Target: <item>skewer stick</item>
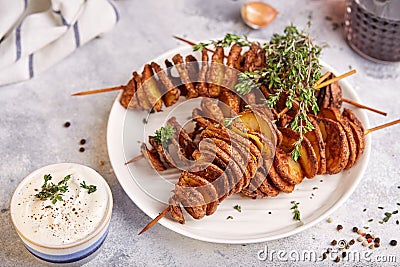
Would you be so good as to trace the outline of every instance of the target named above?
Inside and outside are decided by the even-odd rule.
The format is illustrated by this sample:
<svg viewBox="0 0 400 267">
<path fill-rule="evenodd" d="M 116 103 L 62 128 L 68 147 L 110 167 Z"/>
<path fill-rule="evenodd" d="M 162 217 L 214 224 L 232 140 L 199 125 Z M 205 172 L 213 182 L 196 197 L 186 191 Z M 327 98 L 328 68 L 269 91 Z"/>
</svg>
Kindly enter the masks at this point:
<svg viewBox="0 0 400 267">
<path fill-rule="evenodd" d="M 162 218 L 170 211 L 170 206 L 169 206 L 165 209 L 156 217 L 148 224 L 137 234 L 140 235 L 149 229 L 153 226 Z"/>
<path fill-rule="evenodd" d="M 370 107 L 363 105 L 348 99 L 344 98 L 342 98 L 342 101 L 348 103 L 357 107 L 369 110 L 375 112 L 384 116 L 387 116 L 387 113 Z"/>
<path fill-rule="evenodd" d="M 145 155 L 141 154 L 133 158 L 124 164 L 127 165 L 131 163 L 133 163 L 145 157 L 143 156 Z"/>
<path fill-rule="evenodd" d="M 365 130 L 364 133 L 366 135 L 370 133 L 387 127 L 400 123 L 400 119 L 387 123 Z"/>
<path fill-rule="evenodd" d="M 319 89 L 326 86 L 331 84 L 344 78 L 354 74 L 356 73 L 356 70 L 352 70 L 339 76 L 333 78 L 318 85 L 319 86 L 314 87 L 314 89 Z"/>
<path fill-rule="evenodd" d="M 322 83 L 327 78 L 331 75 L 331 72 L 327 71 L 329 72 L 327 72 L 315 83 L 314 87 L 315 87 Z"/>
<path fill-rule="evenodd" d="M 127 86 L 122 85 L 120 86 L 119 86 L 108 88 L 99 89 L 87 91 L 80 92 L 72 94 L 72 96 L 79 96 L 95 94 L 100 93 L 114 91 L 122 90 Z"/>
</svg>

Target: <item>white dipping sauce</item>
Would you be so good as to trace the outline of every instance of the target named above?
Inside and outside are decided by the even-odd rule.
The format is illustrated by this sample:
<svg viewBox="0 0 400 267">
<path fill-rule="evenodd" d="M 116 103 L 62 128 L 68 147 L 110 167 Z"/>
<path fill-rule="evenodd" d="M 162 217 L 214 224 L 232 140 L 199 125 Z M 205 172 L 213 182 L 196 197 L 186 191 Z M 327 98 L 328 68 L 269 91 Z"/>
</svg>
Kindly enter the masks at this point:
<svg viewBox="0 0 400 267">
<path fill-rule="evenodd" d="M 18 187 L 13 197 L 14 205 L 14 221 L 20 233 L 33 242 L 44 245 L 63 245 L 72 243 L 86 237 L 94 231 L 102 222 L 107 212 L 108 202 L 109 201 L 107 192 L 100 175 L 94 171 L 83 166 L 72 164 L 63 164 L 61 168 L 60 165 L 52 165 L 54 169 L 47 169 L 43 172 L 33 173 L 31 177 L 25 183 Z M 50 199 L 45 200 L 41 200 L 34 195 L 40 192 L 44 181 L 44 174 L 49 174 L 53 177 L 49 182 L 56 184 L 66 176 L 71 174 L 71 177 L 67 183 L 68 187 L 68 191 L 62 194 L 63 201 L 57 201 L 54 205 Z M 82 188 L 80 185 L 84 180 L 87 185 L 95 185 L 98 189 L 94 192 L 89 194 L 87 189 Z"/>
</svg>

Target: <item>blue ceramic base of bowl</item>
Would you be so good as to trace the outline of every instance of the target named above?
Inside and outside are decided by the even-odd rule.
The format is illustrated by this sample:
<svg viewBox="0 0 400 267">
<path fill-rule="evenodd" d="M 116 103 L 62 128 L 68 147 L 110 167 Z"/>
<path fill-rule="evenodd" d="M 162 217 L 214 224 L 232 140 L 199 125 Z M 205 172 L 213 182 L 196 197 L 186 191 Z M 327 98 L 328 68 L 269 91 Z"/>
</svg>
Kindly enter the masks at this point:
<svg viewBox="0 0 400 267">
<path fill-rule="evenodd" d="M 63 255 L 51 255 L 43 253 L 33 249 L 30 247 L 26 245 L 25 246 L 29 252 L 39 259 L 41 260 L 49 263 L 62 264 L 74 263 L 75 262 L 80 261 L 90 256 L 96 252 L 102 245 L 105 240 L 109 230 L 108 228 L 105 233 L 94 243 L 89 247 L 85 249 L 71 254 Z"/>
</svg>

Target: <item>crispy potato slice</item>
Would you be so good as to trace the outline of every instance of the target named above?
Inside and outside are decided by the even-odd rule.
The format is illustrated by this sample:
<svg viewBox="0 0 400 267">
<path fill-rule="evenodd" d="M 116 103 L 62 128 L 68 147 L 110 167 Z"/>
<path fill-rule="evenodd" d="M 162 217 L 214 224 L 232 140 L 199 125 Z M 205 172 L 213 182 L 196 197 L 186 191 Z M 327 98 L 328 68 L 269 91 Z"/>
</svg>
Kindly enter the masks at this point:
<svg viewBox="0 0 400 267">
<path fill-rule="evenodd" d="M 342 113 L 343 116 L 346 117 L 352 122 L 359 127 L 362 131 L 363 132 L 365 131 L 364 127 L 361 122 L 355 115 L 352 110 L 348 109 L 349 108 L 344 108 L 343 112 Z"/>
<path fill-rule="evenodd" d="M 253 43 L 245 55 L 243 69 L 245 71 L 254 71 L 254 65 L 256 60 L 258 49 L 259 51 L 259 45 L 258 45 L 255 43 Z"/>
<path fill-rule="evenodd" d="M 180 54 L 176 54 L 172 59 L 179 74 L 182 82 L 186 88 L 187 92 L 186 98 L 194 98 L 198 96 L 198 94 L 196 90 L 194 85 L 190 79 L 189 73 L 184 62 L 182 57 Z"/>
<path fill-rule="evenodd" d="M 127 109 L 136 109 L 138 108 L 138 104 L 136 96 L 136 83 L 134 78 L 132 77 L 129 81 L 126 86 L 124 86 L 122 95 L 121 96 L 120 101 L 121 105 Z"/>
<path fill-rule="evenodd" d="M 318 168 L 318 161 L 316 155 L 312 146 L 309 140 L 305 137 L 304 137 L 300 147 L 300 156 L 298 160 L 302 168 L 304 175 L 308 178 L 312 178 L 316 175 Z M 287 153 L 290 153 L 294 148 L 293 144 L 299 140 L 300 134 L 288 128 L 278 128 L 282 134 L 283 138 L 280 147 L 282 149 Z"/>
<path fill-rule="evenodd" d="M 318 163 L 318 167 L 317 174 L 325 174 L 326 172 L 326 161 L 325 148 L 325 144 L 318 124 L 314 116 L 309 116 L 309 119 L 314 128 L 312 131 L 308 131 L 305 135 L 306 137 L 310 142 L 313 148 L 317 158 Z"/>
<path fill-rule="evenodd" d="M 271 165 L 270 169 L 269 170 L 269 177 L 274 186 L 284 193 L 290 193 L 294 190 L 295 186 L 294 185 L 287 182 L 281 178 L 275 169 L 274 165 Z"/>
<path fill-rule="evenodd" d="M 219 165 L 212 163 L 211 164 L 206 162 L 202 163 L 198 162 L 188 168 L 188 171 L 197 175 L 205 179 L 211 183 L 214 187 L 216 189 L 219 200 L 221 202 L 229 195 L 230 189 L 230 183 L 229 179 L 228 174 L 231 174 L 225 169 L 226 164 L 219 160 L 219 164 L 221 162 L 224 169 Z"/>
<path fill-rule="evenodd" d="M 340 109 L 342 105 L 342 91 L 340 86 L 338 82 L 335 82 L 327 86 L 330 87 L 330 91 L 331 95 L 330 104 L 329 106 L 337 109 Z M 333 78 L 336 76 L 334 75 L 333 74 L 331 78 Z"/>
<path fill-rule="evenodd" d="M 208 59 L 209 61 L 208 55 L 208 51 L 205 49 L 203 49 L 202 52 L 202 64 L 198 77 L 198 82 L 196 88 L 197 91 L 199 96 L 208 96 L 208 83 L 206 83 L 207 76 L 207 72 L 209 68 L 209 66 Z"/>
<path fill-rule="evenodd" d="M 201 193 L 207 206 L 206 209 L 206 215 L 210 215 L 215 212 L 219 203 L 218 200 L 217 193 L 213 185 L 205 179 L 199 176 L 189 172 L 183 171 L 179 179 L 178 185 L 196 188 L 197 191 Z"/>
<path fill-rule="evenodd" d="M 348 123 L 353 135 L 355 143 L 356 143 L 357 150 L 356 151 L 356 158 L 354 164 L 357 160 L 357 159 L 361 157 L 365 148 L 365 138 L 364 133 L 361 129 L 361 128 L 351 121 L 346 117 L 343 117 L 344 121 L 345 121 Z"/>
<path fill-rule="evenodd" d="M 210 66 L 207 77 L 207 80 L 209 84 L 208 93 L 209 96 L 213 98 L 217 98 L 219 95 L 221 91 L 221 86 L 223 83 L 224 78 L 225 74 L 224 57 L 224 50 L 221 46 L 217 46 L 212 57 L 211 65 Z"/>
<path fill-rule="evenodd" d="M 201 106 L 203 114 L 208 118 L 211 118 L 219 122 L 223 121 L 225 118 L 223 114 L 223 113 L 218 105 L 213 99 L 207 98 L 203 98 L 201 102 Z"/>
<path fill-rule="evenodd" d="M 136 94 L 138 102 L 138 106 L 140 106 L 140 108 L 146 110 L 150 110 L 151 108 L 151 106 L 149 100 L 148 100 L 143 88 L 142 83 L 142 79 L 140 75 L 136 72 L 133 72 L 133 76 L 135 80 L 136 84 Z"/>
<path fill-rule="evenodd" d="M 327 174 L 334 174 L 338 173 L 343 170 L 346 166 L 348 162 L 349 155 L 350 153 L 346 134 L 342 126 L 338 123 L 332 120 L 324 118 L 318 117 L 317 120 L 325 143 L 325 147 L 327 166 Z"/>
<path fill-rule="evenodd" d="M 159 157 L 159 155 L 156 150 L 149 150 L 144 142 L 141 146 L 141 151 L 142 155 L 146 158 L 147 162 L 149 163 L 152 168 L 158 171 L 163 171 L 167 169 Z"/>
<path fill-rule="evenodd" d="M 199 219 L 203 218 L 206 214 L 206 207 L 204 199 L 201 193 L 199 192 L 194 188 L 185 186 L 175 185 L 175 189 L 173 191 L 176 197 L 182 204 L 187 212 L 195 219 Z"/>
<path fill-rule="evenodd" d="M 179 90 L 173 84 L 171 80 L 165 72 L 157 63 L 153 62 L 151 62 L 151 66 L 154 70 L 159 78 L 162 84 L 163 84 L 167 91 L 166 92 L 162 97 L 162 99 L 166 107 L 168 107 L 176 103 L 179 98 Z"/>
<path fill-rule="evenodd" d="M 161 110 L 162 106 L 162 97 L 161 93 L 153 76 L 154 76 L 153 70 L 149 64 L 146 64 L 142 73 L 142 85 L 146 96 L 150 105 L 154 110 L 159 111 Z"/>
<path fill-rule="evenodd" d="M 219 106 L 221 110 L 225 117 L 233 117 L 237 115 L 239 113 L 240 109 L 240 97 L 231 91 L 223 91 L 219 96 Z"/>
<path fill-rule="evenodd" d="M 324 118 L 327 118 L 337 122 L 342 126 L 344 131 L 345 131 L 348 143 L 349 151 L 349 157 L 347 165 L 346 165 L 345 169 L 349 169 L 350 167 L 354 165 L 357 155 L 357 147 L 349 122 L 343 119 L 342 115 L 340 113 L 339 109 L 335 108 L 325 108 L 320 110 L 319 115 L 320 116 Z"/>
<path fill-rule="evenodd" d="M 276 150 L 274 161 L 274 167 L 277 172 L 282 179 L 289 183 L 293 185 L 299 184 L 303 180 L 304 176 L 299 162 L 294 161 L 290 153 L 285 153 L 282 149 L 278 148 Z"/>
<path fill-rule="evenodd" d="M 239 70 L 235 69 L 240 58 L 240 54 L 243 48 L 236 44 L 235 44 L 231 47 L 227 60 L 225 75 L 222 85 L 226 88 L 223 91 L 227 90 L 232 92 L 237 82 L 237 75 L 238 71 Z"/>
<path fill-rule="evenodd" d="M 172 219 L 184 225 L 185 221 L 182 211 L 180 207 L 180 203 L 177 199 L 175 195 L 173 195 L 169 200 L 169 209 Z"/>
<path fill-rule="evenodd" d="M 176 167 L 176 164 L 173 158 L 170 154 L 167 148 L 166 148 L 155 140 L 154 136 L 149 136 L 148 138 L 149 142 L 158 153 L 160 156 L 160 158 L 164 160 L 164 161 L 169 167 L 174 168 Z"/>
</svg>

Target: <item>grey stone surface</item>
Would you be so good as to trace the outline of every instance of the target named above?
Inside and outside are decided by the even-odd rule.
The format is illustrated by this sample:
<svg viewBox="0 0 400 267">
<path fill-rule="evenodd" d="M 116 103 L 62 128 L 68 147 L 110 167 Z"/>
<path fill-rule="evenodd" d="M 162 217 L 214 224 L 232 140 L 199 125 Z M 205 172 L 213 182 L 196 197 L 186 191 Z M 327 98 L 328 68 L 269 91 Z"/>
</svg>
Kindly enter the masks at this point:
<svg viewBox="0 0 400 267">
<path fill-rule="evenodd" d="M 110 33 L 84 46 L 46 72 L 31 81 L 0 87 L 0 144 L 1 150 L 0 175 L 0 266 L 36 266 L 41 265 L 24 248 L 11 224 L 9 210 L 9 203 L 13 191 L 21 179 L 33 170 L 48 164 L 60 162 L 77 162 L 94 168 L 104 176 L 112 188 L 115 204 L 109 235 L 100 254 L 86 266 L 202 266 L 206 265 L 219 266 L 239 265 L 246 266 L 311 266 L 310 261 L 294 261 L 284 262 L 276 258 L 273 262 L 257 260 L 257 252 L 267 245 L 269 249 L 291 251 L 313 249 L 317 251 L 328 247 L 331 240 L 356 237 L 350 230 L 354 225 L 360 226 L 367 225 L 382 238 L 382 247 L 373 251 L 370 262 L 351 262 L 347 265 L 368 266 L 396 266 L 400 261 L 400 246 L 392 247 L 387 244 L 392 239 L 400 240 L 400 226 L 394 223 L 400 216 L 396 215 L 387 223 L 382 225 L 377 222 L 385 216 L 378 206 L 384 206 L 386 211 L 392 211 L 400 208 L 396 203 L 400 201 L 399 141 L 400 126 L 373 133 L 371 158 L 365 175 L 354 193 L 342 207 L 332 215 L 334 222 L 330 224 L 324 221 L 306 231 L 284 239 L 264 243 L 245 245 L 227 245 L 206 243 L 188 238 L 157 225 L 144 235 L 137 237 L 137 232 L 150 220 L 125 194 L 111 168 L 108 157 L 106 143 L 106 130 L 108 115 L 116 93 L 112 93 L 80 98 L 70 97 L 71 93 L 91 88 L 98 88 L 125 83 L 130 77 L 131 72 L 166 50 L 176 47 L 179 43 L 170 36 L 175 35 L 184 36 L 193 40 L 209 39 L 221 36 L 227 32 L 245 33 L 252 37 L 269 39 L 274 32 L 280 32 L 290 22 L 303 27 L 310 17 L 313 25 L 311 31 L 318 43 L 327 43 L 321 59 L 343 73 L 351 67 L 357 69 L 358 74 L 348 79 L 365 104 L 385 110 L 389 115 L 385 117 L 368 112 L 371 125 L 376 125 L 398 118 L 400 100 L 400 68 L 398 64 L 383 66 L 368 62 L 354 53 L 347 45 L 343 37 L 343 28 L 332 30 L 332 22 L 324 17 L 329 16 L 339 23 L 343 21 L 344 1 L 301 0 L 297 1 L 267 1 L 277 8 L 279 15 L 275 22 L 265 29 L 254 31 L 245 26 L 239 18 L 239 7 L 244 1 L 227 0 L 219 1 L 205 0 L 135 1 L 122 0 L 115 2 L 120 11 L 121 21 Z M 397 263 L 380 263 L 377 256 L 396 256 Z M 85 153 L 78 152 L 81 137 L 87 140 Z M 345 230 L 339 234 L 335 229 L 337 224 L 342 224 Z M 369 250 L 356 243 L 356 249 L 364 253 Z M 65 121 L 71 121 L 71 128 L 62 127 Z M 337 265 L 331 261 L 324 261 L 323 265 Z M 99 160 L 105 161 L 104 167 L 99 165 Z M 371 218 L 375 220 L 370 223 L 366 222 Z"/>
</svg>

